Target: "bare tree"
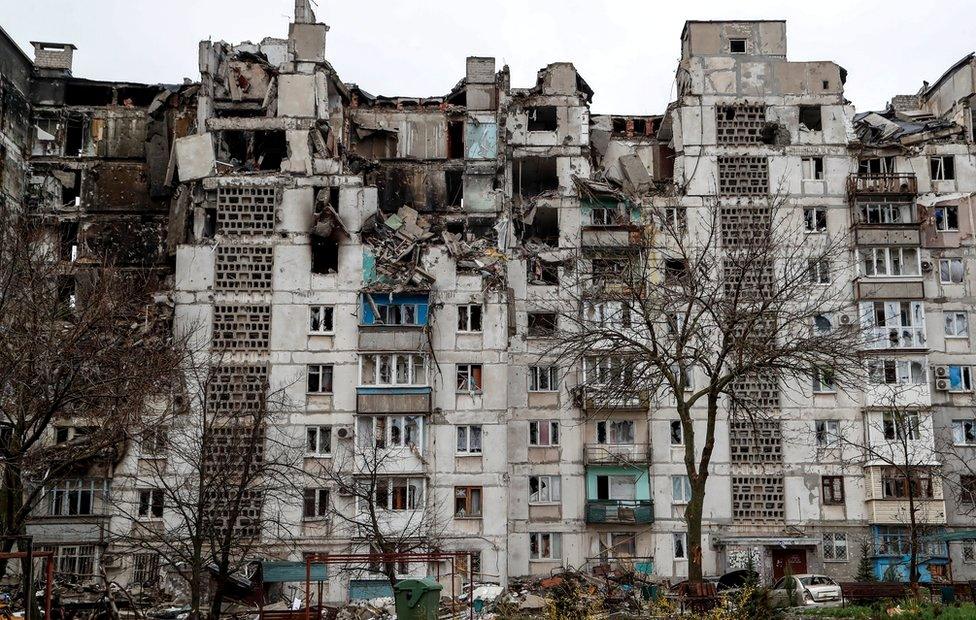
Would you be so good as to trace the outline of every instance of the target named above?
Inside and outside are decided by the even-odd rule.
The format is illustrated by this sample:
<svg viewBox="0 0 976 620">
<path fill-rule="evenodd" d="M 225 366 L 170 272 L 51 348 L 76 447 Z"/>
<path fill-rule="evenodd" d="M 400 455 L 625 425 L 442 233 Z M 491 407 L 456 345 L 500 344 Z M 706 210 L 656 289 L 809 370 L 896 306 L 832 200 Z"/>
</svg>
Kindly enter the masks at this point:
<svg viewBox="0 0 976 620">
<path fill-rule="evenodd" d="M 52 231 L 0 205 L 0 464 L 3 479 L 0 492 L 0 550 L 10 551 L 15 537 L 25 534 L 27 521 L 48 502 L 55 509 L 57 496 L 44 493 L 59 482 L 99 463 L 109 467 L 125 453 L 126 430 L 141 416 L 146 404 L 176 372 L 180 357 L 172 345 L 167 308 L 149 303 L 155 284 L 150 271 L 113 268 L 104 257 L 93 257 L 64 243 L 60 248 Z M 0 559 L 0 577 L 6 573 L 7 562 Z"/>
<path fill-rule="evenodd" d="M 193 355 L 184 368 L 184 381 L 175 389 L 168 406 L 138 428 L 143 446 L 138 470 L 128 484 L 130 494 L 116 498 L 116 511 L 129 520 L 131 527 L 116 541 L 121 547 L 157 558 L 161 568 L 179 576 L 187 586 L 192 618 L 219 617 L 233 577 L 243 571 L 269 542 L 287 543 L 286 507 L 297 505 L 301 492 L 295 483 L 302 464 L 300 439 L 292 437 L 283 423 L 289 408 L 283 389 L 271 391 L 266 363 L 225 362 L 226 355 Z"/>
<path fill-rule="evenodd" d="M 320 461 L 317 469 L 310 472 L 310 479 L 318 481 L 336 495 L 326 512 L 330 520 L 333 534 L 354 541 L 361 541 L 369 553 L 386 555 L 437 550 L 440 530 L 436 504 L 423 471 L 425 431 L 422 415 L 390 416 L 374 416 L 362 415 L 357 418 L 358 425 L 354 440 L 337 442 L 331 459 Z M 393 560 L 365 566 L 349 566 L 350 569 L 382 574 L 393 585 L 403 567 Z"/>
<path fill-rule="evenodd" d="M 578 394 L 589 415 L 652 397 L 672 399 L 684 436 L 684 461 L 692 492 L 686 511 L 690 580 L 702 580 L 702 511 L 716 438 L 716 422 L 730 412 L 750 420 L 762 415 L 762 407 L 744 388 L 756 378 L 773 385 L 821 371 L 838 385 L 860 379 L 857 351 L 859 338 L 858 321 L 850 319 L 850 251 L 848 238 L 829 235 L 805 236 L 803 213 L 778 196 L 765 201 L 722 207 L 707 204 L 687 209 L 669 200 L 655 207 L 645 206 L 640 219 L 616 228 L 624 234 L 609 229 L 594 247 L 576 252 L 564 262 L 564 277 L 551 306 L 559 321 L 544 356 L 560 358 L 564 370 L 583 368 Z"/>
</svg>

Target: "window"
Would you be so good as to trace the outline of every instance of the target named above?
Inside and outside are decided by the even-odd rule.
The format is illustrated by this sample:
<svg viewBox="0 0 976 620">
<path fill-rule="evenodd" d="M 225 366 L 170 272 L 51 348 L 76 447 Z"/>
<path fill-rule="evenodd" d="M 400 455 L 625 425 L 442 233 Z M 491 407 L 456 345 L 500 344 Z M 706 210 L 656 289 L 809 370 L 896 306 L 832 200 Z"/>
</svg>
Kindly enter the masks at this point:
<svg viewBox="0 0 976 620">
<path fill-rule="evenodd" d="M 598 301 L 600 302 L 587 301 L 585 304 L 585 319 L 594 326 L 611 329 L 628 328 L 632 326 L 631 317 L 631 307 L 629 303 L 617 301 Z"/>
<path fill-rule="evenodd" d="M 552 392 L 558 390 L 558 366 L 529 366 L 529 392 Z"/>
<path fill-rule="evenodd" d="M 47 491 L 48 501 L 47 515 L 52 516 L 71 516 L 96 514 L 96 504 L 108 490 L 105 480 L 87 479 L 69 479 L 61 482 L 56 486 Z"/>
<path fill-rule="evenodd" d="M 663 228 L 670 231 L 672 235 L 679 234 L 683 234 L 687 229 L 687 210 L 683 207 L 666 207 L 663 211 Z"/>
<path fill-rule="evenodd" d="M 531 337 L 546 337 L 554 335 L 557 330 L 557 317 L 556 313 L 542 312 L 530 312 L 528 315 L 528 335 Z"/>
<path fill-rule="evenodd" d="M 799 106 L 799 121 L 808 131 L 822 131 L 822 111 L 820 106 Z M 822 158 L 814 158 L 821 160 L 821 176 L 822 174 Z"/>
<path fill-rule="evenodd" d="M 593 258 L 591 261 L 591 278 L 593 286 L 603 286 L 612 284 L 625 282 L 625 273 L 628 262 L 621 258 Z"/>
<path fill-rule="evenodd" d="M 456 367 L 456 388 L 458 392 L 480 393 L 482 389 L 482 364 L 458 364 Z"/>
<path fill-rule="evenodd" d="M 869 346 L 874 349 L 925 348 L 925 315 L 923 302 L 917 301 L 880 301 L 878 302 L 861 302 L 860 307 L 861 322 L 871 329 Z"/>
<path fill-rule="evenodd" d="M 546 421 L 529 421 L 529 446 L 559 446 L 559 421 L 548 420 Z"/>
<path fill-rule="evenodd" d="M 963 420 L 953 420 L 952 424 L 953 436 L 953 442 L 957 445 L 976 445 L 976 419 L 967 419 Z"/>
<path fill-rule="evenodd" d="M 822 548 L 823 554 L 824 561 L 848 561 L 848 547 L 845 533 L 835 533 L 825 532 L 823 535 L 823 544 Z"/>
<path fill-rule="evenodd" d="M 953 284 L 962 283 L 964 278 L 963 258 L 943 258 L 939 260 L 940 283 L 945 284 Z"/>
<path fill-rule="evenodd" d="M 557 114 L 556 107 L 552 106 L 540 106 L 527 109 L 528 119 L 527 129 L 529 132 L 544 131 L 555 131 L 557 128 Z"/>
<path fill-rule="evenodd" d="M 463 552 L 455 558 L 457 571 L 465 582 L 478 581 L 481 579 L 482 567 L 480 550 L 472 550 L 469 552 Z"/>
<path fill-rule="evenodd" d="M 599 534 L 599 546 L 600 550 L 599 557 L 601 561 L 606 562 L 611 560 L 624 559 L 631 559 L 635 557 L 637 552 L 636 545 L 637 532 L 606 532 Z"/>
<path fill-rule="evenodd" d="M 529 476 L 529 503 L 533 504 L 554 503 L 558 503 L 561 499 L 561 480 L 559 476 L 543 475 Z"/>
<path fill-rule="evenodd" d="M 742 54 L 746 53 L 746 39 L 735 38 L 729 40 L 729 49 L 730 53 L 735 54 Z"/>
<path fill-rule="evenodd" d="M 392 325 L 413 326 L 426 324 L 428 307 L 427 298 L 412 296 L 399 297 L 395 294 L 390 302 L 388 297 L 373 296 L 367 293 L 363 298 L 363 321 L 365 325 Z"/>
<path fill-rule="evenodd" d="M 467 487 L 455 487 L 454 492 L 455 502 L 454 506 L 455 514 L 455 518 L 481 518 L 482 514 L 482 487 L 477 487 L 469 486 Z"/>
<path fill-rule="evenodd" d="M 311 456 L 327 456 L 331 454 L 332 426 L 306 426 L 306 455 Z"/>
<path fill-rule="evenodd" d="M 868 377 L 871 384 L 880 385 L 884 384 L 891 385 L 922 385 L 927 382 L 925 364 L 917 360 L 900 360 L 875 358 L 868 361 Z"/>
<path fill-rule="evenodd" d="M 826 314 L 819 314 L 814 316 L 813 322 L 814 324 L 814 335 L 825 335 L 830 333 L 833 328 L 831 316 Z"/>
<path fill-rule="evenodd" d="M 393 511 L 416 510 L 423 507 L 424 499 L 424 480 L 419 478 L 394 477 L 396 478 L 380 478 L 375 480 L 374 497 L 375 506 Z"/>
<path fill-rule="evenodd" d="M 168 433 L 165 427 L 146 428 L 141 434 L 140 449 L 140 457 L 157 457 L 165 455 L 167 449 L 168 439 Z"/>
<path fill-rule="evenodd" d="M 303 513 L 304 520 L 320 519 L 328 515 L 329 505 L 329 490 L 322 488 L 304 488 Z"/>
<path fill-rule="evenodd" d="M 482 331 L 482 306 L 474 304 L 458 305 L 458 332 L 478 332 Z"/>
<path fill-rule="evenodd" d="M 132 581 L 141 586 L 152 586 L 158 584 L 160 577 L 160 558 L 159 554 L 153 553 L 138 553 L 133 555 L 133 566 Z"/>
<path fill-rule="evenodd" d="M 884 412 L 882 418 L 882 425 L 885 439 L 890 441 L 895 440 L 918 440 L 920 437 L 920 419 L 917 413 Z"/>
<path fill-rule="evenodd" d="M 426 386 L 428 381 L 425 355 L 406 353 L 382 353 L 378 354 L 360 355 L 360 385 L 372 385 L 388 387 L 397 386 Z"/>
<path fill-rule="evenodd" d="M 819 181 L 824 179 L 824 163 L 822 157 L 805 157 L 801 159 L 802 176 L 803 180 L 815 180 Z"/>
<path fill-rule="evenodd" d="M 949 383 L 949 391 L 958 392 L 967 392 L 972 391 L 971 369 L 969 366 L 953 365 L 948 365 Z"/>
<path fill-rule="evenodd" d="M 139 491 L 139 498 L 138 515 L 142 518 L 162 518 L 164 510 L 164 495 L 162 489 L 144 489 Z"/>
<path fill-rule="evenodd" d="M 844 481 L 843 476 L 821 476 L 821 483 L 822 503 L 826 505 L 843 505 L 845 500 Z"/>
<path fill-rule="evenodd" d="M 967 564 L 972 564 L 976 563 L 976 539 L 966 539 L 962 541 L 962 550 L 963 562 Z"/>
<path fill-rule="evenodd" d="M 861 223 L 876 224 L 898 224 L 914 222 L 914 202 L 899 201 L 895 199 L 880 199 L 858 200 L 857 203 L 859 208 L 858 212 Z"/>
<path fill-rule="evenodd" d="M 947 311 L 944 315 L 945 321 L 945 333 L 946 337 L 959 338 L 964 338 L 968 336 L 968 317 L 966 311 Z"/>
<path fill-rule="evenodd" d="M 597 443 L 606 445 L 633 445 L 635 440 L 635 424 L 633 420 L 619 420 L 607 421 L 598 421 L 596 425 L 597 435 Z"/>
<path fill-rule="evenodd" d="M 951 154 L 944 156 L 936 156 L 930 158 L 930 177 L 932 181 L 951 180 L 955 179 L 954 168 L 954 158 Z"/>
<path fill-rule="evenodd" d="M 670 420 L 670 439 L 671 445 L 684 445 L 683 428 L 681 420 Z"/>
<path fill-rule="evenodd" d="M 809 207 L 804 209 L 805 232 L 812 233 L 826 232 L 827 228 L 827 211 L 825 207 Z"/>
<path fill-rule="evenodd" d="M 73 581 L 85 580 L 94 576 L 96 572 L 96 549 L 94 545 L 66 545 L 56 547 L 42 548 L 43 551 L 52 551 L 56 574 L 60 577 Z"/>
<path fill-rule="evenodd" d="M 959 499 L 960 503 L 972 505 L 972 504 L 976 503 L 976 475 L 961 475 L 959 481 Z"/>
<path fill-rule="evenodd" d="M 527 265 L 527 274 L 528 284 L 537 285 L 555 285 L 559 283 L 558 268 L 558 263 L 547 262 L 542 260 L 537 257 L 529 258 Z"/>
<path fill-rule="evenodd" d="M 946 205 L 944 206 L 937 206 L 933 208 L 936 228 L 937 231 L 942 232 L 959 231 L 959 209 L 958 205 Z"/>
<path fill-rule="evenodd" d="M 470 455 L 478 455 L 482 454 L 482 425 L 463 425 L 457 427 L 457 439 L 456 450 L 457 454 Z"/>
<path fill-rule="evenodd" d="M 810 283 L 817 285 L 827 285 L 831 283 L 829 264 L 828 259 L 808 259 L 808 272 Z"/>
<path fill-rule="evenodd" d="M 418 415 L 362 416 L 357 416 L 357 436 L 360 447 L 374 447 L 378 449 L 410 447 L 420 449 L 423 445 L 423 417 Z"/>
<path fill-rule="evenodd" d="M 330 334 L 334 332 L 334 308 L 331 306 L 310 306 L 309 331 L 312 334 Z"/>
<path fill-rule="evenodd" d="M 861 274 L 867 277 L 890 276 L 920 276 L 920 265 L 919 254 L 917 248 L 899 247 L 867 247 L 857 249 L 860 257 L 859 266 Z"/>
<path fill-rule="evenodd" d="M 691 501 L 692 493 L 692 489 L 689 477 L 686 475 L 671 475 L 673 504 L 684 504 Z"/>
<path fill-rule="evenodd" d="M 687 535 L 683 532 L 676 532 L 672 534 L 673 544 L 673 551 L 674 559 L 687 559 Z"/>
<path fill-rule="evenodd" d="M 670 283 L 679 283 L 688 277 L 688 266 L 685 260 L 677 258 L 665 258 L 664 263 L 664 281 Z"/>
<path fill-rule="evenodd" d="M 836 393 L 836 388 L 834 381 L 834 374 L 831 369 L 823 368 L 813 368 L 812 373 L 813 393 Z"/>
<path fill-rule="evenodd" d="M 885 467 L 882 471 L 882 491 L 884 499 L 908 499 L 910 487 L 913 498 L 933 498 L 934 494 L 931 476 L 927 472 L 914 473 L 909 487 L 908 480 L 897 468 Z"/>
<path fill-rule="evenodd" d="M 333 393 L 333 365 L 328 365 L 315 364 L 307 366 L 307 393 Z"/>
<path fill-rule="evenodd" d="M 620 205 L 614 206 L 603 204 L 594 205 L 589 210 L 589 225 L 594 226 L 618 226 L 626 223 L 629 218 L 625 204 L 621 203 Z M 584 212 L 584 219 L 587 213 Z"/>
<path fill-rule="evenodd" d="M 835 420 L 817 420 L 815 423 L 815 429 L 816 443 L 818 447 L 837 447 L 840 442 L 839 421 Z"/>
<path fill-rule="evenodd" d="M 879 157 L 859 159 L 858 174 L 870 174 L 874 175 L 883 174 L 893 174 L 895 170 L 894 156 L 888 156 L 884 157 Z"/>
<path fill-rule="evenodd" d="M 561 534 L 557 533 L 529 533 L 530 551 L 530 560 L 562 560 L 561 545 Z"/>
</svg>

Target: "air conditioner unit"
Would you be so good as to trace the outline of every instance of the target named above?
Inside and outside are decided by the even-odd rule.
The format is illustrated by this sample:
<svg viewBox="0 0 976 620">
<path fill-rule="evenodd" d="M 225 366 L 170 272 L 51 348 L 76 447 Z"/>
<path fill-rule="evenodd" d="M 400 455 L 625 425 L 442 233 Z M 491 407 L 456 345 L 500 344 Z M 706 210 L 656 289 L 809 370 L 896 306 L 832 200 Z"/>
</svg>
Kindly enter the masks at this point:
<svg viewBox="0 0 976 620">
<path fill-rule="evenodd" d="M 935 389 L 939 391 L 949 391 L 950 383 L 948 379 L 937 379 L 935 382 Z"/>
<path fill-rule="evenodd" d="M 852 316 L 845 314 L 841 314 L 838 319 L 840 325 L 846 326 L 852 324 Z"/>
<path fill-rule="evenodd" d="M 923 273 L 928 273 L 932 271 L 933 267 L 933 263 L 930 261 L 921 261 L 921 269 Z"/>
<path fill-rule="evenodd" d="M 337 439 L 343 440 L 348 439 L 352 439 L 354 435 L 354 431 L 352 426 L 340 426 L 335 429 L 335 435 Z"/>
<path fill-rule="evenodd" d="M 942 365 L 938 366 L 936 365 L 934 369 L 936 378 L 944 379 L 949 377 L 949 371 L 948 366 Z"/>
</svg>

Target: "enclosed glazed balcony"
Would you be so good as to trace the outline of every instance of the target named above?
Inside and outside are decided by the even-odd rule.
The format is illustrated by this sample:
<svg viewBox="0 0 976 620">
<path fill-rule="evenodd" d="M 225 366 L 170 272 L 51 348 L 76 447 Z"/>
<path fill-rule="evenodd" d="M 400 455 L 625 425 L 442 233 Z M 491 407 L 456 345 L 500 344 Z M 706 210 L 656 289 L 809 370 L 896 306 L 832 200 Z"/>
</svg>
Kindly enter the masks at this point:
<svg viewBox="0 0 976 620">
<path fill-rule="evenodd" d="M 653 500 L 587 500 L 586 509 L 586 522 L 590 524 L 649 524 L 653 522 Z"/>
</svg>

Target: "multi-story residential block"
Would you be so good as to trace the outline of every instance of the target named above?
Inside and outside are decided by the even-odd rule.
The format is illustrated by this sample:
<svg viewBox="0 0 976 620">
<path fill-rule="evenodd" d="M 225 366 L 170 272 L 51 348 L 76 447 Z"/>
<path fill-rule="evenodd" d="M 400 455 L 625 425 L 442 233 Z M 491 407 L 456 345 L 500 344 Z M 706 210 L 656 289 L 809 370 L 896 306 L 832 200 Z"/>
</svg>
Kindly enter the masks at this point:
<svg viewBox="0 0 976 620">
<path fill-rule="evenodd" d="M 464 576 L 498 583 L 564 568 L 625 563 L 657 579 L 680 580 L 688 573 L 684 513 L 691 491 L 683 463 L 684 440 L 673 402 L 644 390 L 608 403 L 581 389 L 620 371 L 612 353 L 571 367 L 550 352 L 559 317 L 552 305 L 574 303 L 564 289 L 583 269 L 593 282 L 612 274 L 647 209 L 665 206 L 677 222 L 696 212 L 717 213 L 725 250 L 733 253 L 744 229 L 776 209 L 797 222 L 797 243 L 849 237 L 850 255 L 811 267 L 811 278 L 848 296 L 850 313 L 819 317 L 815 330 L 854 322 L 865 329 L 863 390 L 840 390 L 821 376 L 784 384 L 756 374 L 734 388 L 765 413 L 760 424 L 723 414 L 704 508 L 704 572 L 715 575 L 751 564 L 768 580 L 792 570 L 853 578 L 864 541 L 879 573 L 905 570 L 907 483 L 884 454 L 906 437 L 891 412 L 912 416 L 910 461 L 919 470 L 916 518 L 925 525 L 924 579 L 971 577 L 976 558 L 968 451 L 976 447 L 969 314 L 973 308 L 971 199 L 975 190 L 971 55 L 915 96 L 896 97 L 886 112 L 857 114 L 844 96 L 845 70 L 834 63 L 788 61 L 783 21 L 688 22 L 682 32 L 676 101 L 657 116 L 590 115 L 593 92 L 571 63 L 550 63 L 529 87 L 515 89 L 493 58 L 468 57 L 462 81 L 442 98 L 382 97 L 342 81 L 328 61 L 326 26 L 299 0 L 287 38 L 241 43 L 201 42 L 199 83 L 172 87 L 83 80 L 70 75 L 73 45 L 37 42 L 33 67 L 10 40 L 2 41 L 4 198 L 22 204 L 59 249 L 61 260 L 153 271 L 174 307 L 174 327 L 216 358 L 213 389 L 229 402 L 244 402 L 265 390 L 286 404 L 274 430 L 296 445 L 307 481 L 285 506 L 256 497 L 254 515 L 274 510 L 278 534 L 256 547 L 254 561 L 301 563 L 305 554 L 375 551 L 375 532 L 356 520 L 366 499 L 349 490 L 368 481 L 388 534 L 404 549 L 417 545 L 473 554 Z M 118 540 L 144 520 L 166 523 L 173 508 L 139 480 L 147 459 L 165 458 L 150 446 L 51 488 L 31 529 L 38 544 L 56 549 L 65 571 L 143 584 L 159 565 L 143 553 L 128 556 Z M 330 571 L 329 599 L 373 596 L 389 587 L 383 575 Z M 607 312 L 608 300 L 579 290 L 594 321 Z M 398 565 L 399 574 L 437 572 L 423 561 Z"/>
</svg>

